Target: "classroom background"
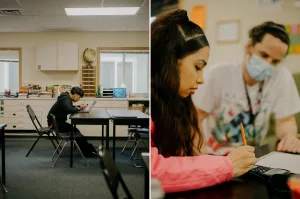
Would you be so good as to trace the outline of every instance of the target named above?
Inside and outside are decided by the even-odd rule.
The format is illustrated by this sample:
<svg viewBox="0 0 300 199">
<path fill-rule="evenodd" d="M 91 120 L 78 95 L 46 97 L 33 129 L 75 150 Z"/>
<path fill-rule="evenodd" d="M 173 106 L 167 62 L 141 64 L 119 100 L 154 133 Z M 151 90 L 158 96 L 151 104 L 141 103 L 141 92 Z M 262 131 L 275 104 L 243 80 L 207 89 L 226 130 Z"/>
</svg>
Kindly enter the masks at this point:
<svg viewBox="0 0 300 199">
<path fill-rule="evenodd" d="M 287 1 L 273 0 L 254 0 L 250 1 L 244 0 L 229 0 L 225 3 L 217 0 L 187 0 L 183 1 L 178 1 L 178 7 L 187 10 L 190 18 L 204 28 L 207 37 L 210 44 L 211 50 L 210 57 L 207 68 L 217 63 L 230 62 L 243 59 L 244 53 L 244 46 L 248 40 L 248 31 L 254 26 L 267 21 L 273 21 L 285 25 L 287 28 L 291 37 L 291 47 L 288 55 L 282 64 L 285 67 L 291 72 L 295 80 L 299 92 L 300 94 L 300 69 L 299 65 L 300 61 L 300 4 L 298 0 L 291 0 Z M 266 142 L 276 139 L 274 132 L 275 132 L 275 124 L 272 116 L 270 124 L 268 135 L 265 141 Z M 298 127 L 298 132 L 300 128 L 300 115 L 299 112 L 296 116 L 296 120 Z"/>
</svg>

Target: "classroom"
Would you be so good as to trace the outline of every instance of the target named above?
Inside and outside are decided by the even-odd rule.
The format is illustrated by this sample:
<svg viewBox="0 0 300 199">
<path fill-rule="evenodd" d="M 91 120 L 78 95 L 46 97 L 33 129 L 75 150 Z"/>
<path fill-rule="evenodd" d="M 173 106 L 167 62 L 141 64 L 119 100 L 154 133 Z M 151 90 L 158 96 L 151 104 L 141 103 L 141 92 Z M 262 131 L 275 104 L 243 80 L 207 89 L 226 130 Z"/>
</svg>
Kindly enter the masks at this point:
<svg viewBox="0 0 300 199">
<path fill-rule="evenodd" d="M 300 0 L 230 0 L 226 1 L 210 0 L 169 0 L 165 1 L 151 0 L 151 77 L 152 83 L 151 96 L 155 96 L 155 100 L 151 99 L 151 141 L 153 142 L 151 150 L 151 198 L 258 198 L 262 199 L 277 198 L 299 198 L 300 164 L 300 64 Z M 171 92 L 176 82 L 179 95 L 182 99 L 172 100 L 173 92 L 168 96 L 160 93 L 160 89 L 164 89 L 169 80 L 160 75 L 161 70 L 173 77 L 168 88 Z M 242 161 L 242 156 L 247 157 L 245 165 L 248 169 L 239 170 L 238 159 Z M 202 124 L 197 134 L 197 122 L 191 119 L 198 112 L 198 125 Z M 180 78 L 176 76 L 172 66 L 177 67 Z M 177 65 L 172 65 L 173 57 L 179 60 Z M 170 110 L 175 103 L 179 111 Z M 165 40 L 164 47 L 158 44 Z M 157 63 L 166 68 L 156 67 Z M 173 138 L 182 138 L 180 142 Z M 160 109 L 168 110 L 163 113 Z M 169 39 L 167 35 L 173 35 Z M 184 110 L 189 108 L 190 112 Z"/>
<path fill-rule="evenodd" d="M 123 198 L 180 199 L 199 198 L 300 199 L 300 191 L 300 0 L 87 0 L 83 1 L 67 0 L 40 1 L 35 0 L 1 0 L 0 5 L 0 162 L 0 198 L 10 199 L 19 198 Z"/>
<path fill-rule="evenodd" d="M 84 1 L 66 0 L 39 1 L 35 0 L 5 0 L 0 2 L 0 98 L 1 166 L 1 186 L 0 197 L 9 199 L 18 198 L 113 198 L 117 191 L 125 195 L 129 191 L 133 198 L 144 198 L 148 191 L 147 171 L 144 165 L 149 156 L 141 154 L 149 151 L 149 100 L 150 96 L 149 73 L 149 0 L 88 0 Z M 63 110 L 68 110 L 64 107 L 69 107 L 67 122 L 69 126 L 64 133 L 61 127 Z M 117 190 L 113 185 L 122 181 L 125 185 L 125 190 L 120 184 Z M 96 155 L 89 152 L 89 147 L 96 151 Z M 119 173 L 117 177 L 112 177 L 112 173 Z M 59 104 L 61 99 L 66 104 Z M 74 113 L 81 109 L 82 113 Z"/>
</svg>

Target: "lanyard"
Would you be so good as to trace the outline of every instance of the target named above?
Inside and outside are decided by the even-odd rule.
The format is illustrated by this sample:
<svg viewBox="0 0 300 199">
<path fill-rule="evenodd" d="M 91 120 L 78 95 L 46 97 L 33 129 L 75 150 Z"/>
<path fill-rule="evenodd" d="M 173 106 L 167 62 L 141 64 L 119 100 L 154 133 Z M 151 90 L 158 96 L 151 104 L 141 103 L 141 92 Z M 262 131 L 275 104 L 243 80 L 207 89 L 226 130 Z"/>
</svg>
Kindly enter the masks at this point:
<svg viewBox="0 0 300 199">
<path fill-rule="evenodd" d="M 251 123 L 254 127 L 256 125 L 254 124 L 256 116 L 258 115 L 261 104 L 262 97 L 262 93 L 263 89 L 264 81 L 260 82 L 259 84 L 259 88 L 257 98 L 258 110 L 256 114 L 253 113 L 253 110 L 251 102 L 248 91 L 246 83 L 244 76 L 243 77 L 244 83 L 246 94 L 248 104 L 250 115 L 250 125 Z"/>
</svg>

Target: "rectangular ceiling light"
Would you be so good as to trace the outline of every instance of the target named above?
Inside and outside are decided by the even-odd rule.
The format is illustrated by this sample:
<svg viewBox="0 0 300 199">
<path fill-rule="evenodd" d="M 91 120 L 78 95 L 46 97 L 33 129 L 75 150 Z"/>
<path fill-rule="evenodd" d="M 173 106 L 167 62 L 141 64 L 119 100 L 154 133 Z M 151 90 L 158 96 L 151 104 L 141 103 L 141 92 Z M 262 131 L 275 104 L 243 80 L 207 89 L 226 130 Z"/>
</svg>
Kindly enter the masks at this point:
<svg viewBox="0 0 300 199">
<path fill-rule="evenodd" d="M 101 7 L 97 8 L 65 8 L 67 15 L 72 16 L 82 16 L 99 15 L 135 15 L 137 12 L 139 8 L 140 7 Z"/>
</svg>

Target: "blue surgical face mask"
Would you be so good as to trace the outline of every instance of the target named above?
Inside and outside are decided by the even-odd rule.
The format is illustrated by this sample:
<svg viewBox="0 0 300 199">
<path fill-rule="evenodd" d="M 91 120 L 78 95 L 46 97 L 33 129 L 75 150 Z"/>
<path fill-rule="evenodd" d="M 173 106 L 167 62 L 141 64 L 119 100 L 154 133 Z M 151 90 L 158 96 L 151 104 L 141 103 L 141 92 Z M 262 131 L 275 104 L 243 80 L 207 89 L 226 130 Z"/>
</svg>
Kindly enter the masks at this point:
<svg viewBox="0 0 300 199">
<path fill-rule="evenodd" d="M 271 77 L 272 74 L 274 70 L 274 67 L 270 64 L 266 62 L 262 59 L 253 53 L 252 52 L 252 56 L 246 65 L 247 70 L 251 77 L 258 81 L 262 81 L 270 77 Z"/>
</svg>

